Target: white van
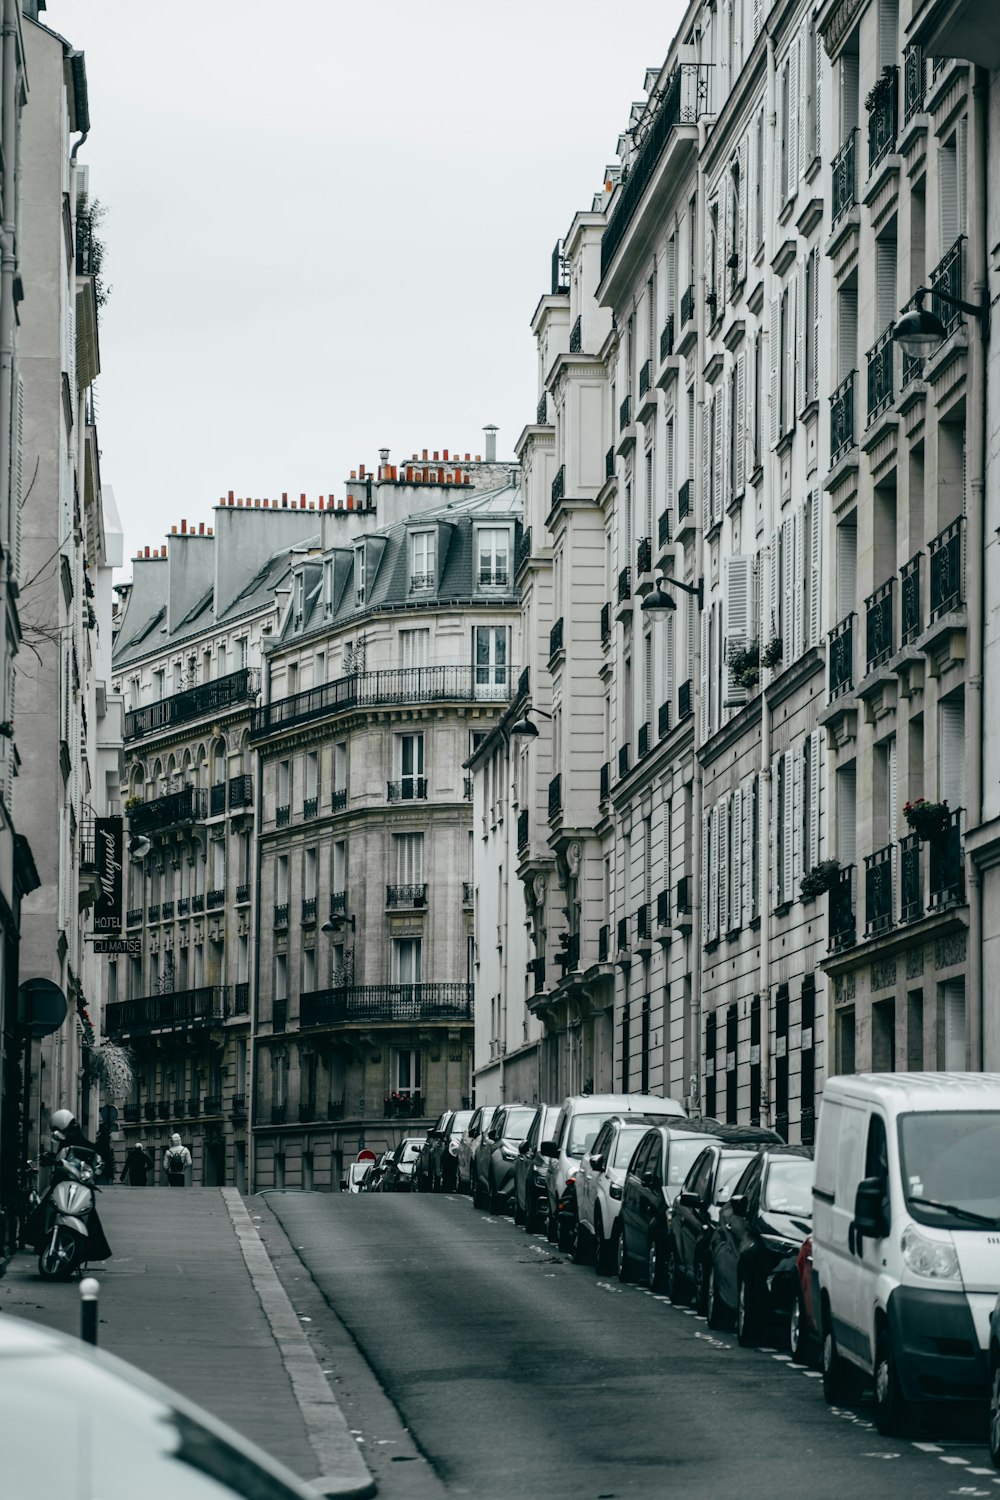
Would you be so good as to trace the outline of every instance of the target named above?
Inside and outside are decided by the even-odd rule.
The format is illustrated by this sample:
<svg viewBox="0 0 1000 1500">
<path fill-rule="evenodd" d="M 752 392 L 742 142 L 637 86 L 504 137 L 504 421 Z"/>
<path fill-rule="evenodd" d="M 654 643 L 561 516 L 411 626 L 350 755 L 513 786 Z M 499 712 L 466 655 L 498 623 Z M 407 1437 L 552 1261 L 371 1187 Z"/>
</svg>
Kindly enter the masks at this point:
<svg viewBox="0 0 1000 1500">
<path fill-rule="evenodd" d="M 874 1379 L 877 1429 L 904 1436 L 926 1402 L 983 1402 L 987 1387 L 986 1354 L 990 1315 L 1000 1289 L 1000 1074 L 898 1073 L 832 1077 L 824 1086 L 817 1133 L 813 1229 L 813 1303 L 822 1340 L 824 1393 L 832 1404 L 847 1399 L 863 1374 Z"/>
</svg>

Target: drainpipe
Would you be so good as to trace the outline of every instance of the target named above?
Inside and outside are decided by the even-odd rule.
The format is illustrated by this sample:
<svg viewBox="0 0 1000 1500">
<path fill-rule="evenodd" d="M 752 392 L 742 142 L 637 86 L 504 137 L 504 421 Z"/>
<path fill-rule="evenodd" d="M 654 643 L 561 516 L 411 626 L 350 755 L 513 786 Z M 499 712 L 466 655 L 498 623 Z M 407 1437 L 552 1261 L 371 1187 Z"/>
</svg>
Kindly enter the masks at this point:
<svg viewBox="0 0 1000 1500">
<path fill-rule="evenodd" d="M 761 691 L 761 734 L 758 822 L 758 904 L 760 920 L 758 992 L 760 999 L 760 1062 L 761 1096 L 759 1102 L 761 1125 L 769 1125 L 771 1110 L 770 1044 L 770 943 L 772 918 L 769 887 L 770 864 L 769 849 L 771 822 L 771 713 L 766 691 Z M 775 160 L 777 123 L 775 101 L 776 60 L 774 38 L 770 33 L 767 38 L 767 130 L 768 148 L 765 154 L 768 165 Z M 763 463 L 763 513 L 772 531 L 774 519 L 774 464 Z M 768 169 L 763 187 L 765 242 L 770 238 L 769 228 L 775 221 L 773 196 L 774 172 Z M 765 253 L 763 308 L 769 308 L 773 289 L 773 275 L 770 254 Z M 767 442 L 761 398 L 757 391 L 757 404 L 760 415 L 762 450 Z M 761 374 L 770 367 L 770 349 L 766 348 L 766 357 L 761 360 Z M 765 319 L 764 336 L 769 338 Z M 770 566 L 776 562 L 772 556 Z"/>
<path fill-rule="evenodd" d="M 3 0 L 2 39 L 2 116 L 0 120 L 0 147 L 4 161 L 12 167 L 15 177 L 15 189 L 3 193 L 3 218 L 0 224 L 0 519 L 3 525 L 4 551 L 2 581 L 5 585 L 10 578 L 10 549 L 7 543 L 13 532 L 10 489 L 14 337 L 15 324 L 13 295 L 17 256 L 15 206 L 17 201 L 20 175 L 17 123 L 17 92 L 18 88 L 16 0 Z"/>
<path fill-rule="evenodd" d="M 966 439 L 967 466 L 966 529 L 968 636 L 966 686 L 967 786 L 966 830 L 978 828 L 982 822 L 983 740 L 984 533 L 986 445 L 987 313 L 975 320 L 969 347 L 969 394 Z M 970 231 L 968 245 L 969 300 L 986 308 L 987 270 L 985 260 L 986 235 L 987 79 L 983 67 L 975 66 L 969 105 L 969 128 L 971 155 Z M 967 861 L 969 920 L 967 963 L 967 1048 L 970 1069 L 978 1071 L 983 1068 L 983 985 L 982 954 L 983 924 L 981 874 L 975 858 Z"/>
</svg>

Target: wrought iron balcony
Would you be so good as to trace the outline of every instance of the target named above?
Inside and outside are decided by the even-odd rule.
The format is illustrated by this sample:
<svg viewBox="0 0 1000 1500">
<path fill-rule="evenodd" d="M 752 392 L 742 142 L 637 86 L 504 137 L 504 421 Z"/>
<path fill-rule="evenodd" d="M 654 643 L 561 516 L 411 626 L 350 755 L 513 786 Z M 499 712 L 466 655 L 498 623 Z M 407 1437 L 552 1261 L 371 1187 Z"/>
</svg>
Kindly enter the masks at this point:
<svg viewBox="0 0 1000 1500">
<path fill-rule="evenodd" d="M 923 916 L 922 876 L 919 838 L 914 832 L 899 841 L 900 872 L 900 921 L 904 923 L 916 920 Z"/>
<path fill-rule="evenodd" d="M 605 458 L 605 480 L 608 481 L 614 477 L 615 471 L 615 452 L 613 447 L 607 450 Z"/>
<path fill-rule="evenodd" d="M 628 920 L 625 916 L 617 920 L 617 952 L 625 952 L 629 951 L 628 929 Z"/>
<path fill-rule="evenodd" d="M 387 784 L 387 802 L 393 802 L 415 800 L 427 800 L 427 779 L 423 776 L 410 776 Z"/>
<path fill-rule="evenodd" d="M 204 911 L 205 903 L 204 894 L 196 894 L 191 896 L 191 907 L 192 913 L 200 913 Z"/>
<path fill-rule="evenodd" d="M 639 575 L 649 573 L 652 568 L 652 538 L 644 537 L 637 542 L 637 571 Z"/>
<path fill-rule="evenodd" d="M 680 302 L 680 320 L 682 328 L 693 319 L 695 308 L 695 286 L 691 283 L 682 294 Z"/>
<path fill-rule="evenodd" d="M 172 920 L 174 916 L 175 902 L 171 900 L 169 901 L 164 901 L 161 906 L 161 916 L 162 920 Z"/>
<path fill-rule="evenodd" d="M 149 705 L 126 713 L 124 724 L 124 739 L 128 741 L 171 728 L 254 700 L 259 692 L 259 673 L 258 669 L 244 668 L 213 681 L 180 692 Z"/>
<path fill-rule="evenodd" d="M 671 725 L 671 706 L 669 702 L 665 702 L 659 706 L 657 723 L 658 737 L 662 738 L 670 731 Z"/>
<path fill-rule="evenodd" d="M 190 1096 L 187 1102 L 187 1112 L 189 1116 L 195 1117 L 201 1114 L 202 1106 L 202 1099 L 198 1096 Z"/>
<path fill-rule="evenodd" d="M 649 753 L 651 746 L 651 725 L 647 722 L 639 727 L 637 739 L 637 754 L 639 759 L 643 759 Z"/>
<path fill-rule="evenodd" d="M 691 882 L 691 877 L 686 875 L 678 880 L 676 887 L 675 909 L 678 915 L 690 915 L 692 911 Z"/>
<path fill-rule="evenodd" d="M 134 1035 L 161 1030 L 179 1030 L 214 1026 L 225 1020 L 229 1013 L 228 990 L 223 986 L 208 986 L 195 989 L 178 991 L 109 1003 L 105 1008 L 105 1028 L 107 1036 Z"/>
<path fill-rule="evenodd" d="M 528 972 L 533 978 L 533 993 L 538 994 L 543 993 L 545 986 L 545 976 L 546 970 L 544 957 L 538 957 L 528 961 L 527 968 Z"/>
<path fill-rule="evenodd" d="M 528 527 L 523 530 L 518 538 L 515 548 L 514 565 L 515 576 L 525 562 L 530 559 L 532 547 L 532 528 Z"/>
<path fill-rule="evenodd" d="M 243 904 L 249 901 L 251 888 L 249 883 L 240 883 L 236 889 L 236 904 Z"/>
<path fill-rule="evenodd" d="M 179 897 L 176 902 L 176 909 L 178 917 L 188 916 L 190 909 L 190 897 Z"/>
<path fill-rule="evenodd" d="M 828 913 L 829 931 L 828 949 L 832 954 L 856 944 L 855 900 L 854 891 L 855 866 L 851 865 L 840 870 L 836 882 L 830 889 Z"/>
<path fill-rule="evenodd" d="M 147 909 L 147 915 L 149 923 L 158 923 L 160 919 L 160 903 L 151 903 Z"/>
<path fill-rule="evenodd" d="M 553 479 L 551 486 L 551 502 L 554 505 L 564 498 L 565 492 L 565 465 L 561 465 Z"/>
<path fill-rule="evenodd" d="M 945 830 L 931 839 L 929 848 L 930 890 L 929 906 L 933 910 L 963 902 L 965 898 L 965 868 L 961 829 L 962 809 L 958 808 L 950 813 Z"/>
<path fill-rule="evenodd" d="M 923 110 L 926 88 L 926 66 L 922 46 L 911 43 L 904 49 L 903 78 L 904 124 L 908 124 L 915 115 Z"/>
<path fill-rule="evenodd" d="M 831 466 L 835 465 L 856 444 L 855 429 L 854 399 L 856 371 L 851 371 L 830 397 L 831 406 L 830 419 L 830 438 Z"/>
<path fill-rule="evenodd" d="M 465 775 L 463 785 L 463 800 L 469 801 L 473 801 L 474 785 L 474 777 L 471 775 Z"/>
<path fill-rule="evenodd" d="M 872 89 L 866 102 L 868 114 L 869 177 L 879 164 L 895 147 L 897 130 L 898 104 L 898 67 L 887 66 Z"/>
<path fill-rule="evenodd" d="M 562 971 L 563 976 L 578 969 L 580 958 L 580 941 L 579 934 L 569 933 L 563 933 L 560 939 L 564 946 L 555 958 Z"/>
<path fill-rule="evenodd" d="M 609 954 L 610 929 L 608 925 L 602 925 L 598 931 L 598 961 L 601 963 L 607 962 Z"/>
<path fill-rule="evenodd" d="M 168 1118 L 170 1113 L 170 1106 L 169 1101 L 163 1100 L 157 1102 L 155 1107 L 157 1118 L 164 1119 Z"/>
<path fill-rule="evenodd" d="M 278 1104 L 272 1104 L 270 1113 L 272 1125 L 282 1125 L 286 1123 L 287 1113 L 287 1103 L 280 1103 Z"/>
<path fill-rule="evenodd" d="M 232 1095 L 230 1113 L 234 1116 L 245 1116 L 247 1107 L 247 1097 L 245 1093 Z"/>
<path fill-rule="evenodd" d="M 640 368 L 639 375 L 639 395 L 640 399 L 645 396 L 649 389 L 651 382 L 651 360 L 647 359 Z"/>
<path fill-rule="evenodd" d="M 890 578 L 866 599 L 866 655 L 867 671 L 870 672 L 890 658 L 894 652 L 893 599 L 895 579 Z"/>
<path fill-rule="evenodd" d="M 310 819 L 316 817 L 318 810 L 318 798 L 314 796 L 303 800 L 302 815 L 303 819 Z"/>
<path fill-rule="evenodd" d="M 852 692 L 854 683 L 853 646 L 853 630 L 855 614 L 852 612 L 829 632 L 829 694 L 831 701 Z"/>
<path fill-rule="evenodd" d="M 427 883 L 411 883 L 386 886 L 386 906 L 391 907 L 422 908 L 426 906 L 427 898 Z"/>
<path fill-rule="evenodd" d="M 330 911 L 331 915 L 345 915 L 347 910 L 346 890 L 338 890 L 331 893 L 330 902 Z"/>
<path fill-rule="evenodd" d="M 631 568 L 627 566 L 620 571 L 618 576 L 617 591 L 617 598 L 619 605 L 631 598 Z"/>
<path fill-rule="evenodd" d="M 940 291 L 946 293 L 950 298 L 963 299 L 963 266 L 965 237 L 961 235 L 942 258 L 927 279 L 932 293 Z M 944 325 L 946 336 L 963 322 L 961 310 L 942 298 L 932 294 L 930 309 Z"/>
<path fill-rule="evenodd" d="M 206 900 L 208 910 L 218 909 L 224 906 L 225 898 L 225 892 L 223 888 L 218 888 L 208 891 Z"/>
<path fill-rule="evenodd" d="M 418 705 L 441 702 L 509 701 L 518 673 L 514 666 L 493 670 L 488 681 L 483 683 L 481 671 L 475 666 L 452 665 L 388 669 L 350 675 L 273 702 L 253 712 L 251 719 L 251 736 L 258 739 L 294 725 L 369 706 Z"/>
<path fill-rule="evenodd" d="M 679 685 L 678 692 L 678 722 L 690 717 L 693 711 L 693 682 L 689 679 Z"/>
<path fill-rule="evenodd" d="M 573 354 L 582 352 L 582 316 L 578 316 L 575 321 L 570 332 L 569 349 L 569 353 Z"/>
<path fill-rule="evenodd" d="M 628 394 L 620 404 L 619 413 L 619 428 L 620 432 L 624 432 L 631 423 L 632 419 L 632 401 L 631 394 Z"/>
<path fill-rule="evenodd" d="M 276 904 L 273 909 L 273 924 L 275 928 L 284 928 L 288 926 L 289 914 L 289 904 L 287 901 Z"/>
<path fill-rule="evenodd" d="M 302 925 L 310 925 L 315 924 L 317 913 L 317 898 L 314 896 L 302 898 L 301 907 L 301 916 L 300 920 Z"/>
<path fill-rule="evenodd" d="M 421 571 L 411 573 L 409 587 L 409 593 L 425 593 L 434 589 L 437 581 L 434 571 Z"/>
<path fill-rule="evenodd" d="M 650 904 L 644 903 L 637 908 L 636 915 L 636 928 L 638 941 L 643 942 L 648 941 L 651 937 Z"/>
<path fill-rule="evenodd" d="M 228 799 L 229 810 L 234 811 L 253 806 L 253 776 L 249 773 L 244 773 L 231 777 L 229 782 Z"/>
<path fill-rule="evenodd" d="M 892 336 L 892 325 L 890 324 L 867 353 L 867 421 L 870 426 L 894 401 L 894 355 L 895 347 Z"/>
<path fill-rule="evenodd" d="M 610 603 L 605 603 L 601 609 L 600 621 L 601 639 L 602 643 L 607 644 L 611 636 L 611 607 Z"/>
<path fill-rule="evenodd" d="M 347 788 L 333 789 L 331 801 L 331 811 L 336 812 L 345 810 L 347 806 Z"/>
<path fill-rule="evenodd" d="M 900 571 L 901 588 L 900 641 L 901 646 L 916 640 L 922 630 L 922 622 L 920 588 L 920 561 L 922 554 L 918 552 Z"/>
<path fill-rule="evenodd" d="M 213 784 L 209 790 L 209 812 L 212 817 L 224 813 L 226 809 L 226 782 Z"/>
<path fill-rule="evenodd" d="M 519 853 L 528 847 L 530 836 L 530 827 L 529 812 L 526 808 L 518 813 L 517 828 L 517 846 Z"/>
<path fill-rule="evenodd" d="M 668 544 L 670 540 L 670 517 L 668 509 L 664 509 L 660 514 L 658 518 L 658 545 L 662 547 Z"/>
<path fill-rule="evenodd" d="M 620 780 L 628 775 L 630 767 L 630 746 L 626 743 L 619 748 L 618 755 L 618 774 Z"/>
<path fill-rule="evenodd" d="M 470 906 L 474 904 L 474 883 L 470 881 L 464 881 L 462 889 L 462 901 L 464 906 Z"/>
<path fill-rule="evenodd" d="M 141 907 L 128 909 L 126 916 L 126 927 L 141 926 L 143 919 L 143 908 Z"/>
<path fill-rule="evenodd" d="M 667 318 L 660 335 L 659 350 L 661 362 L 673 354 L 674 326 L 674 317 L 671 313 Z"/>
<path fill-rule="evenodd" d="M 289 803 L 284 803 L 276 806 L 275 813 L 275 821 L 277 827 L 287 826 L 290 822 L 290 813 L 291 811 Z"/>
<path fill-rule="evenodd" d="M 832 181 L 831 221 L 834 226 L 843 214 L 856 205 L 856 164 L 858 131 L 856 127 L 850 131 L 832 163 Z"/>
<path fill-rule="evenodd" d="M 656 902 L 656 922 L 658 927 L 665 927 L 670 925 L 669 891 L 663 890 L 657 893 Z"/>
<path fill-rule="evenodd" d="M 141 1113 L 139 1104 L 124 1104 L 124 1118 L 126 1123 L 137 1123 L 140 1119 Z"/>
<path fill-rule="evenodd" d="M 204 820 L 207 815 L 207 794 L 205 789 L 192 786 L 187 786 L 180 790 L 140 804 L 131 808 L 127 814 L 130 832 L 134 835 L 145 835 Z"/>
<path fill-rule="evenodd" d="M 611 766 L 610 762 L 604 762 L 600 769 L 599 798 L 602 803 L 607 801 L 610 795 L 611 777 Z"/>
<path fill-rule="evenodd" d="M 564 620 L 561 616 L 550 629 L 549 642 L 549 657 L 550 661 L 562 651 L 564 646 Z"/>
<path fill-rule="evenodd" d="M 678 490 L 677 514 L 679 523 L 693 513 L 693 486 L 691 478 L 687 478 L 683 481 Z"/>
<path fill-rule="evenodd" d="M 893 925 L 894 911 L 893 870 L 893 844 L 888 844 L 865 859 L 865 937 L 872 937 L 888 930 Z"/>
<path fill-rule="evenodd" d="M 547 413 L 547 393 L 543 392 L 538 401 L 536 412 L 536 421 L 537 425 L 545 425 Z"/>
<path fill-rule="evenodd" d="M 184 1118 L 186 1114 L 186 1101 L 183 1099 L 174 1099 L 172 1109 L 173 1117 L 176 1119 Z"/>
<path fill-rule="evenodd" d="M 205 1115 L 222 1115 L 222 1095 L 211 1095 L 205 1097 L 203 1103 L 203 1110 Z"/>
<path fill-rule="evenodd" d="M 358 1023 L 364 1025 L 378 1022 L 407 1024 L 430 1022 L 473 1021 L 473 985 L 464 983 L 421 983 L 338 987 L 303 993 L 300 998 L 300 1024 L 302 1028 Z"/>
<path fill-rule="evenodd" d="M 561 775 L 557 774 L 550 780 L 548 788 L 548 818 L 552 818 L 562 811 L 562 794 Z"/>
<path fill-rule="evenodd" d="M 960 608 L 964 602 L 964 516 L 959 516 L 929 543 L 929 592 L 930 620 L 934 621 L 944 614 Z"/>
<path fill-rule="evenodd" d="M 234 985 L 233 998 L 233 1015 L 249 1015 L 249 982 L 241 982 Z"/>
</svg>

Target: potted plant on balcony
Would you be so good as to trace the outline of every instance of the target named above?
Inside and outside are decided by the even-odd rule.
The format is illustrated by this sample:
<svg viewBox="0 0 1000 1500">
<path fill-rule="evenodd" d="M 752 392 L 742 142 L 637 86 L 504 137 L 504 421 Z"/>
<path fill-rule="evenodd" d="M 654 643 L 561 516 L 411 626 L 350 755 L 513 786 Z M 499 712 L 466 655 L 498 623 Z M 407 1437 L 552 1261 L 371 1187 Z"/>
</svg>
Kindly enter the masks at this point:
<svg viewBox="0 0 1000 1500">
<path fill-rule="evenodd" d="M 774 636 L 765 646 L 760 657 L 762 665 L 772 670 L 781 664 L 783 657 L 783 641 L 781 636 Z"/>
<path fill-rule="evenodd" d="M 840 865 L 837 859 L 828 859 L 817 864 L 804 875 L 800 883 L 800 896 L 803 901 L 809 901 L 830 890 L 836 885 L 840 875 Z"/>
<path fill-rule="evenodd" d="M 123 810 L 126 814 L 131 812 L 141 805 L 143 800 L 140 796 L 135 795 L 127 798 L 123 804 Z"/>
<path fill-rule="evenodd" d="M 920 797 L 906 803 L 903 810 L 906 821 L 921 842 L 927 842 L 943 833 L 947 826 L 950 815 L 950 811 L 947 800 L 935 803 Z"/>
</svg>

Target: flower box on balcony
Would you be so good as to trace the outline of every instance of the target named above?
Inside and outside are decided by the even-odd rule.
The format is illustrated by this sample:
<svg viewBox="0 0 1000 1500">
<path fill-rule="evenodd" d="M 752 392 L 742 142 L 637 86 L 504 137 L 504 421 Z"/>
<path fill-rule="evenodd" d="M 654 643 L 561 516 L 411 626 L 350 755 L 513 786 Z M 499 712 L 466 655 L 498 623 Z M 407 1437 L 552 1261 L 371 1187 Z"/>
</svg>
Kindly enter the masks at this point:
<svg viewBox="0 0 1000 1500">
<path fill-rule="evenodd" d="M 931 802 L 923 798 L 918 798 L 904 805 L 904 817 L 921 842 L 928 842 L 943 833 L 948 825 L 950 811 L 947 801 Z"/>
<path fill-rule="evenodd" d="M 840 873 L 840 866 L 838 860 L 832 859 L 821 862 L 812 868 L 800 881 L 800 896 L 803 901 L 811 900 L 832 889 L 837 884 Z"/>
</svg>

